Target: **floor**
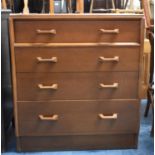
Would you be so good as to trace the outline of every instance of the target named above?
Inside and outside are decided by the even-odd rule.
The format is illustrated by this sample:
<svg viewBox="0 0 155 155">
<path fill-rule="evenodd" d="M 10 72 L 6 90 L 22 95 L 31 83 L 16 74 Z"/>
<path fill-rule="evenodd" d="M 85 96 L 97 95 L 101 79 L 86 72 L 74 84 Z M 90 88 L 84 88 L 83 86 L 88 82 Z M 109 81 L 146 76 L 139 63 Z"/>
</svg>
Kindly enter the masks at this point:
<svg viewBox="0 0 155 155">
<path fill-rule="evenodd" d="M 13 138 L 12 137 L 9 144 L 9 148 L 7 153 L 2 153 L 2 155 L 39 155 L 153 155 L 154 153 L 154 139 L 151 137 L 150 136 L 151 125 L 152 121 L 152 118 L 151 109 L 147 118 L 144 118 L 144 111 L 146 103 L 146 100 L 143 100 L 141 104 L 141 123 L 139 139 L 138 149 L 120 150 L 107 150 L 83 151 L 62 151 L 46 152 L 26 153 L 16 153 L 15 146 L 15 139 Z"/>
</svg>

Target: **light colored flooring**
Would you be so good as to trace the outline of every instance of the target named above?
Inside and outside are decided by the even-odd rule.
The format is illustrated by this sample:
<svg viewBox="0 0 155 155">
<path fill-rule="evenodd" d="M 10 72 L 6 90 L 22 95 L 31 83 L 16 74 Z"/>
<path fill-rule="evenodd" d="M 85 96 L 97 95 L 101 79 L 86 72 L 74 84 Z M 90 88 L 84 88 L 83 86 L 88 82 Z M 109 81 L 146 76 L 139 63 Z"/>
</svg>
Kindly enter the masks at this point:
<svg viewBox="0 0 155 155">
<path fill-rule="evenodd" d="M 154 146 L 153 139 L 154 138 L 150 137 L 150 133 L 152 121 L 152 117 L 151 108 L 149 114 L 147 118 L 144 118 L 144 113 L 146 102 L 144 99 L 141 104 L 141 122 L 139 140 L 138 145 L 138 149 L 120 150 L 103 150 L 81 151 L 61 151 L 45 152 L 25 153 L 16 153 L 15 149 L 15 145 L 14 142 L 10 142 L 9 151 L 6 153 L 2 153 L 2 155 L 152 155 L 154 154 L 154 150 L 153 148 Z"/>
</svg>

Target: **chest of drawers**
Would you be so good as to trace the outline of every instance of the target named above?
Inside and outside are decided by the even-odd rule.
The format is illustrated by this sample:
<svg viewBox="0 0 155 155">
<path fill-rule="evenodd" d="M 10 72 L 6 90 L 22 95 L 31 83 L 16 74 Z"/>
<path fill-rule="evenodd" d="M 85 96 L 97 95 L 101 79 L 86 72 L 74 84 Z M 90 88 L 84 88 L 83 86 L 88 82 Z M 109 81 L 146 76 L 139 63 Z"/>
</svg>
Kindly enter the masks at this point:
<svg viewBox="0 0 155 155">
<path fill-rule="evenodd" d="M 140 119 L 139 112 L 140 105 L 139 101 L 141 81 L 141 69 L 144 35 L 143 37 L 144 24 L 142 15 L 97 15 L 92 15 L 11 15 L 10 21 L 12 70 L 14 97 L 14 112 L 16 129 L 17 145 L 17 149 L 21 151 L 78 149 L 97 149 L 120 148 L 136 148 L 138 136 Z"/>
</svg>

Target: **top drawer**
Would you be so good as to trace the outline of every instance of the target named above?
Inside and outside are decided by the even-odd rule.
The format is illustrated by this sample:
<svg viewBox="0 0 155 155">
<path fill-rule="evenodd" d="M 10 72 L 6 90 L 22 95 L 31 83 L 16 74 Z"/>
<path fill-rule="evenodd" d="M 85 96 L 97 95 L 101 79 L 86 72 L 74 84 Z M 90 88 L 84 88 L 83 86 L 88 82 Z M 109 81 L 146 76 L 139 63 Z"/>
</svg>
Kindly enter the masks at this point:
<svg viewBox="0 0 155 155">
<path fill-rule="evenodd" d="M 14 20 L 15 41 L 17 43 L 80 43 L 91 42 L 89 43 L 96 42 L 139 42 L 140 40 L 140 21 L 138 20 L 129 20 L 113 19 L 105 20 L 83 20 L 79 19 L 73 20 L 69 19 L 65 20 L 54 20 L 56 19 L 48 20 L 38 20 L 40 19 L 34 20 L 30 19 L 24 20 L 26 19 L 22 19 L 18 20 Z"/>
</svg>

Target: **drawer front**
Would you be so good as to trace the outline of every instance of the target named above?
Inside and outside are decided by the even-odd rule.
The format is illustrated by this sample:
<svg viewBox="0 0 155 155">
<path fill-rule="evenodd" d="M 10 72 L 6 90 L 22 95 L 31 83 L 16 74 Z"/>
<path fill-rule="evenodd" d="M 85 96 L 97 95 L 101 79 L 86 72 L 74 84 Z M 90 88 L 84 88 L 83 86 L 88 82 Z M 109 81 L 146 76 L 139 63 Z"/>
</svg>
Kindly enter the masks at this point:
<svg viewBox="0 0 155 155">
<path fill-rule="evenodd" d="M 17 76 L 17 97 L 18 101 L 32 101 L 53 100 L 64 100 L 95 99 L 130 99 L 130 98 L 134 99 L 138 97 L 138 72 L 105 72 L 99 73 L 95 72 L 97 73 L 41 73 L 32 74 L 30 73 L 18 73 Z"/>
<path fill-rule="evenodd" d="M 18 20 L 14 21 L 15 33 L 15 42 L 18 43 L 22 43 L 26 42 L 31 43 L 49 43 L 47 42 L 56 43 L 64 43 L 71 42 L 69 43 L 98 42 L 139 42 L 140 40 L 139 35 L 140 37 L 140 21 L 134 20 L 103 20 L 99 20 L 95 19 L 97 20 L 70 20 L 66 21 L 60 20 L 51 20 L 53 21 L 47 20 Z M 24 31 L 23 29 L 24 26 Z"/>
<path fill-rule="evenodd" d="M 95 134 L 130 133 L 137 133 L 139 128 L 139 102 L 136 100 L 121 100 L 123 101 L 115 100 L 112 101 L 108 100 L 103 101 L 69 101 L 55 102 L 57 101 L 49 102 L 18 102 L 18 110 L 19 136 L 38 136 L 61 135 L 74 135 L 74 134 L 78 135 L 86 134 L 84 135 Z"/>
<path fill-rule="evenodd" d="M 138 47 L 81 47 L 74 48 L 76 47 L 69 48 L 65 47 L 67 48 L 17 48 L 15 49 L 16 71 L 19 72 L 69 72 L 102 71 L 138 71 L 139 67 L 139 54 L 140 52 Z"/>
</svg>

